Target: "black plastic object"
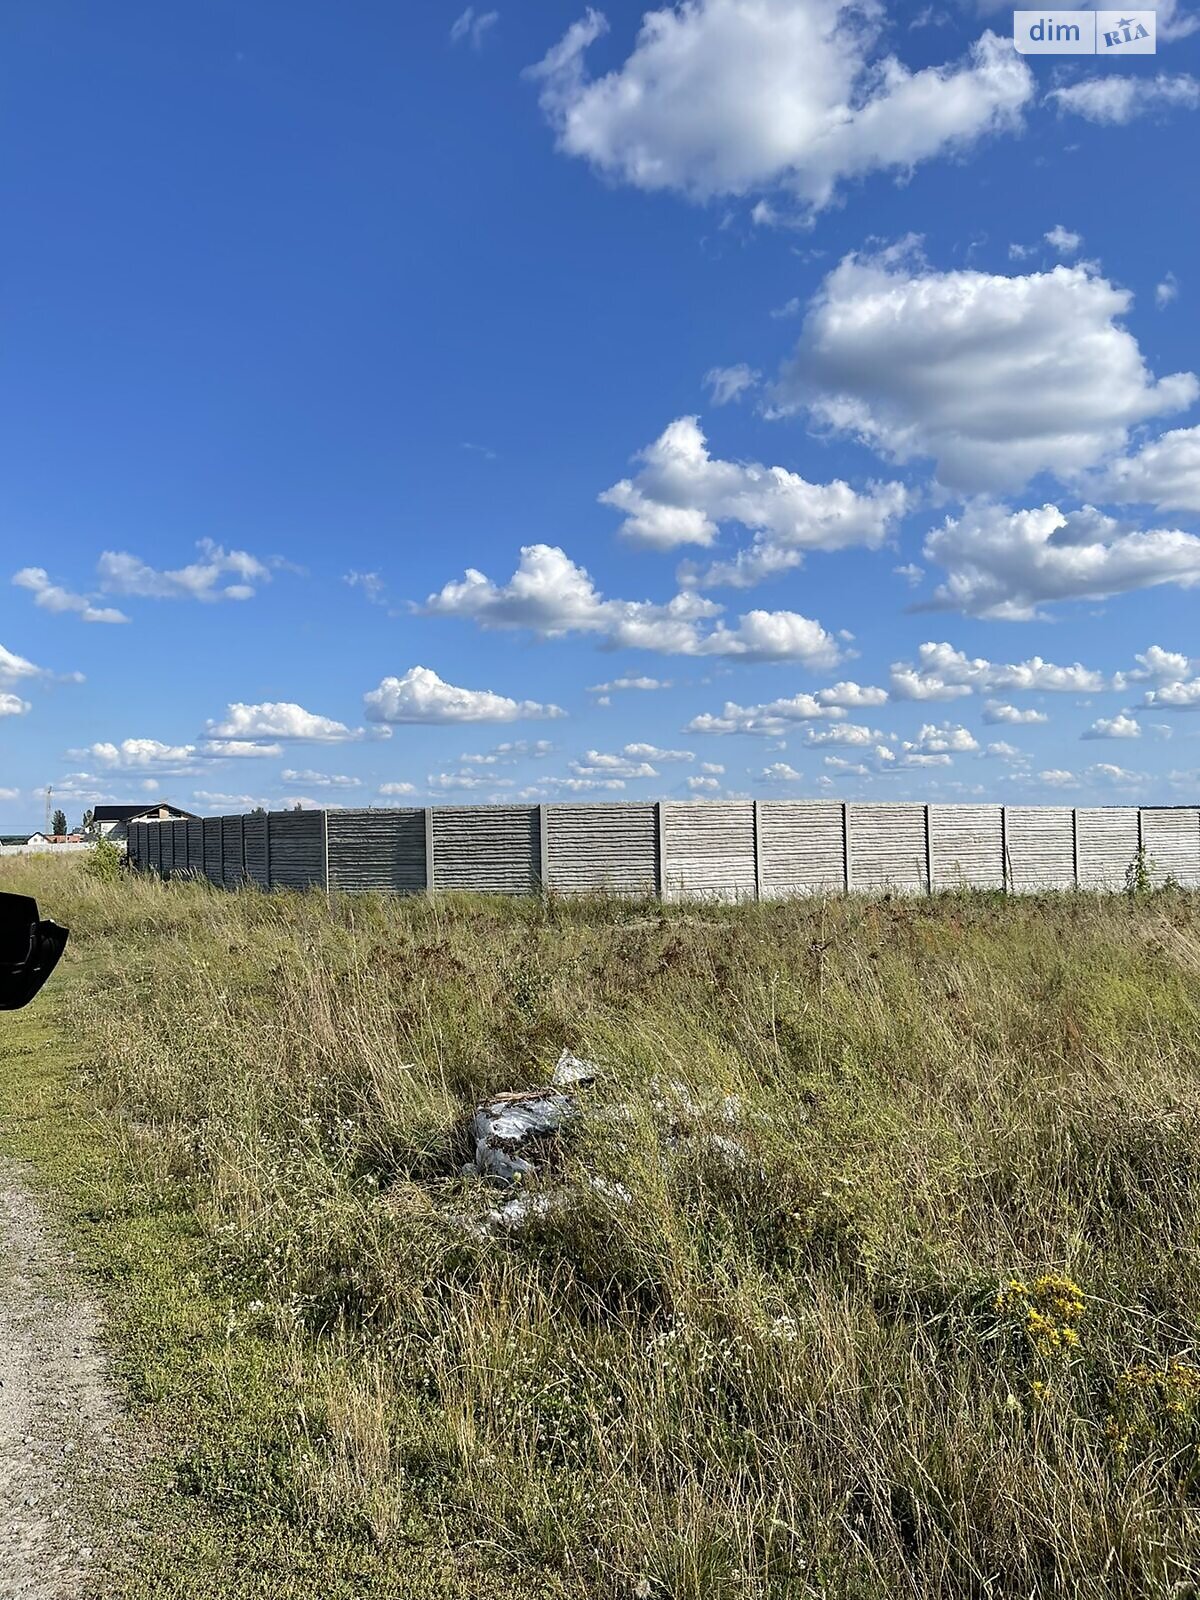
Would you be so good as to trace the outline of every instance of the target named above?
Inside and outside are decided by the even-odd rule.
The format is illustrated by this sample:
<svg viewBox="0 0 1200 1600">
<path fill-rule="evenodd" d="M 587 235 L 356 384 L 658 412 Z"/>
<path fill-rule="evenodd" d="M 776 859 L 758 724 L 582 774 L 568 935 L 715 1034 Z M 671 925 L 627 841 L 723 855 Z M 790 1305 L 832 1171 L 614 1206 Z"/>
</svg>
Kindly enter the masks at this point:
<svg viewBox="0 0 1200 1600">
<path fill-rule="evenodd" d="M 29 1003 L 39 991 L 59 961 L 68 940 L 68 930 L 52 921 L 40 919 L 36 901 L 30 897 L 0 893 L 0 1009 L 18 1009 Z"/>
</svg>

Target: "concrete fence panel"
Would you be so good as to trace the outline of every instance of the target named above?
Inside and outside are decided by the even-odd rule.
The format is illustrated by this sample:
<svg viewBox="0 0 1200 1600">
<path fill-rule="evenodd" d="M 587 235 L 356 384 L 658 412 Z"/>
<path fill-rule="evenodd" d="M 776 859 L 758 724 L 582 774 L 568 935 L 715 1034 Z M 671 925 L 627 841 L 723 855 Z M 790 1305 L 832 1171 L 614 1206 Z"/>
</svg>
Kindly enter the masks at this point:
<svg viewBox="0 0 1200 1600">
<path fill-rule="evenodd" d="M 924 893 L 928 891 L 928 843 L 926 829 L 926 806 L 915 803 L 850 803 L 847 808 L 847 858 L 850 890 L 860 892 Z"/>
<path fill-rule="evenodd" d="M 1200 887 L 1200 811 L 1184 808 L 1145 809 L 1141 812 L 1142 840 L 1153 884 L 1160 885 L 1171 878 L 1182 887 Z"/>
<path fill-rule="evenodd" d="M 1077 808 L 1076 813 L 1076 851 L 1078 888 L 1094 890 L 1113 890 L 1123 887 L 1127 872 L 1139 847 L 1139 817 L 1136 809 L 1115 808 Z"/>
<path fill-rule="evenodd" d="M 220 886 L 223 881 L 222 856 L 222 819 L 218 817 L 203 818 L 202 854 L 204 875 L 214 884 Z"/>
<path fill-rule="evenodd" d="M 760 889 L 763 896 L 774 897 L 841 892 L 845 886 L 845 808 L 840 801 L 767 801 L 758 803 L 758 833 Z"/>
<path fill-rule="evenodd" d="M 270 813 L 268 817 L 268 840 L 271 888 L 326 888 L 326 844 L 324 811 L 289 811 Z"/>
<path fill-rule="evenodd" d="M 193 876 L 200 877 L 205 876 L 204 861 L 204 827 L 201 819 L 186 822 L 187 834 L 187 849 L 189 870 Z"/>
<path fill-rule="evenodd" d="M 1058 889 L 1120 890 L 1141 842 L 1153 882 L 1200 889 L 1200 808 L 1014 806 L 771 800 L 578 803 L 284 812 L 129 825 L 127 851 L 134 867 L 166 877 L 201 873 L 217 885 L 417 893 L 432 888 L 518 895 L 546 887 L 565 894 L 604 892 L 726 899 L 849 891 L 923 893 L 964 887 L 1029 892 Z"/>
<path fill-rule="evenodd" d="M 225 888 L 235 889 L 242 886 L 245 876 L 243 832 L 243 817 L 239 815 L 222 817 L 222 881 Z"/>
<path fill-rule="evenodd" d="M 358 810 L 354 809 L 328 812 L 329 888 L 347 892 L 421 893 L 426 889 L 426 842 L 424 809 Z"/>
<path fill-rule="evenodd" d="M 757 859 L 753 802 L 663 802 L 661 809 L 661 851 L 662 893 L 671 898 L 701 897 L 728 900 L 754 897 L 757 892 Z"/>
<path fill-rule="evenodd" d="M 1002 890 L 1005 886 L 1003 809 L 998 805 L 936 804 L 928 807 L 930 871 L 933 891 L 967 888 Z"/>
<path fill-rule="evenodd" d="M 263 889 L 270 888 L 269 854 L 268 847 L 268 817 L 263 811 L 244 815 L 243 822 L 243 854 L 245 879 Z"/>
<path fill-rule="evenodd" d="M 617 804 L 549 804 L 545 809 L 546 860 L 542 879 L 552 891 L 567 894 L 599 892 L 634 895 L 654 895 L 659 887 L 657 804 L 632 802 Z"/>
<path fill-rule="evenodd" d="M 541 874 L 539 808 L 530 806 L 437 807 L 432 813 L 433 879 L 436 889 L 524 895 L 538 890 Z"/>
<path fill-rule="evenodd" d="M 1075 846 L 1074 813 L 1070 807 L 1032 806 L 1011 806 L 1005 808 L 1005 826 L 1008 872 L 1008 886 L 1011 892 L 1024 893 L 1072 889 L 1075 885 Z"/>
</svg>

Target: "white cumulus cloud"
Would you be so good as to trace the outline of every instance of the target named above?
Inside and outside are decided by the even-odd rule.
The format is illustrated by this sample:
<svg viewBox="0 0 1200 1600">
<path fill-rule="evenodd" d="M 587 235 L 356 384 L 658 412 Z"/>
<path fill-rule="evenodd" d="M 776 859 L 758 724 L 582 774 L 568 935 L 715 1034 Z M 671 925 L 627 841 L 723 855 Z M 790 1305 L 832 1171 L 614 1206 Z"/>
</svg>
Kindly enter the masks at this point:
<svg viewBox="0 0 1200 1600">
<path fill-rule="evenodd" d="M 1045 240 L 1059 254 L 1065 256 L 1072 256 L 1077 254 L 1082 244 L 1082 236 L 1078 233 L 1067 229 L 1061 224 L 1057 224 L 1043 235 Z"/>
<path fill-rule="evenodd" d="M 339 721 L 307 711 L 297 704 L 286 702 L 270 702 L 257 704 L 233 703 L 227 706 L 224 717 L 207 722 L 207 733 L 211 739 L 243 741 L 279 740 L 301 742 L 336 743 L 361 737 L 361 730 L 352 730 Z"/>
<path fill-rule="evenodd" d="M 801 693 L 760 705 L 744 706 L 727 701 L 720 714 L 703 713 L 693 718 L 687 725 L 687 732 L 718 734 L 744 733 L 777 737 L 807 722 L 826 718 L 841 719 L 846 715 L 840 706 L 822 704 L 817 697 L 809 693 Z"/>
<path fill-rule="evenodd" d="M 982 714 L 982 719 L 985 724 L 998 725 L 1035 725 L 1048 723 L 1049 719 L 1048 714 L 1035 708 L 1019 708 L 1009 703 L 992 700 L 985 703 Z"/>
<path fill-rule="evenodd" d="M 663 550 L 686 544 L 713 545 L 723 524 L 734 524 L 752 533 L 752 543 L 731 561 L 687 574 L 690 582 L 705 586 L 746 586 L 799 565 L 808 550 L 834 550 L 854 545 L 879 546 L 908 505 L 909 495 L 900 483 L 875 484 L 862 494 L 841 480 L 817 485 L 782 467 L 720 460 L 712 456 L 696 416 L 675 419 L 655 442 L 640 453 L 641 469 L 633 479 L 623 479 L 600 495 L 600 501 L 626 514 L 620 532 L 632 542 Z"/>
<path fill-rule="evenodd" d="M 1053 504 L 1018 511 L 977 502 L 960 518 L 950 518 L 925 538 L 925 556 L 945 569 L 948 577 L 935 591 L 929 606 L 1000 620 L 1023 621 L 1038 618 L 1045 603 L 1098 598 L 1168 584 L 1190 587 L 1200 581 L 1200 537 L 1177 529 L 1134 530 L 1088 505 L 1066 513 Z"/>
<path fill-rule="evenodd" d="M 1098 490 L 1106 500 L 1118 503 L 1150 504 L 1161 510 L 1200 511 L 1200 426 L 1167 431 L 1135 453 L 1111 464 L 1098 480 Z"/>
<path fill-rule="evenodd" d="M 559 707 L 530 700 L 520 701 L 489 690 L 468 689 L 446 683 L 433 669 L 417 666 L 409 669 L 402 677 L 386 676 L 378 687 L 364 695 L 365 714 L 368 721 L 390 724 L 446 724 L 476 722 L 502 723 L 525 719 L 558 717 L 565 714 Z"/>
<path fill-rule="evenodd" d="M 1108 124 L 1126 124 L 1138 117 L 1172 108 L 1193 109 L 1200 105 L 1200 82 L 1187 74 L 1159 74 L 1153 78 L 1103 74 L 1050 90 L 1047 97 L 1055 101 L 1060 111 L 1079 115 L 1095 123 Z"/>
<path fill-rule="evenodd" d="M 743 394 L 755 387 L 761 376 L 760 372 L 750 368 L 745 362 L 726 367 L 713 367 L 705 375 L 704 382 L 714 405 L 720 406 L 739 400 Z"/>
<path fill-rule="evenodd" d="M 618 68 L 597 79 L 587 74 L 585 53 L 607 29 L 606 17 L 590 7 L 531 73 L 541 87 L 541 104 L 556 133 L 559 149 L 641 189 L 675 189 L 696 200 L 782 186 L 805 205 L 822 206 L 831 199 L 839 181 L 880 169 L 904 173 L 922 161 L 968 147 L 986 134 L 1016 126 L 1033 92 L 1033 78 L 1008 41 L 985 32 L 962 62 L 911 71 L 893 56 L 876 55 L 879 11 L 840 0 L 693 0 L 645 14 L 633 51 Z"/>
<path fill-rule="evenodd" d="M 362 780 L 355 776 L 340 774 L 329 774 L 310 769 L 284 769 L 281 774 L 281 778 L 284 783 L 308 786 L 338 788 L 342 789 L 362 786 Z"/>
<path fill-rule="evenodd" d="M 153 599 L 188 599 L 206 602 L 247 600 L 255 594 L 255 583 L 269 582 L 272 575 L 267 564 L 245 551 L 227 550 L 210 539 L 198 541 L 200 560 L 175 570 L 157 569 L 128 552 L 103 551 L 97 565 L 101 588 L 107 593 Z"/>
<path fill-rule="evenodd" d="M 953 700 L 976 692 L 999 691 L 1097 692 L 1109 686 L 1104 674 L 1077 663 L 1064 667 L 1035 656 L 1019 663 L 994 663 L 982 657 L 971 658 L 947 642 L 928 642 L 919 645 L 916 662 L 896 662 L 891 666 L 891 687 L 894 698 L 910 700 Z"/>
<path fill-rule="evenodd" d="M 91 597 L 71 591 L 51 582 L 48 572 L 42 567 L 26 567 L 17 572 L 12 579 L 13 584 L 31 592 L 37 605 L 53 613 L 75 613 L 86 623 L 117 624 L 129 622 L 129 618 L 116 608 L 95 605 Z"/>
<path fill-rule="evenodd" d="M 196 749 L 193 744 L 171 745 L 152 738 L 127 738 L 118 743 L 108 742 L 93 743 L 85 752 L 75 752 L 91 758 L 104 768 L 131 771 L 167 770 L 181 772 L 195 770 Z"/>
<path fill-rule="evenodd" d="M 1080 736 L 1085 740 L 1141 738 L 1142 730 L 1136 718 L 1122 712 L 1111 718 L 1099 718 Z"/>
<path fill-rule="evenodd" d="M 1184 409 L 1200 392 L 1195 374 L 1181 372 L 1157 380 L 1147 368 L 1135 339 L 1119 322 L 1133 296 L 1084 266 L 1058 266 L 1049 272 L 1007 276 L 972 270 L 934 272 L 917 257 L 912 240 L 903 246 L 873 258 L 847 257 L 828 275 L 806 315 L 802 336 L 775 389 L 780 410 L 806 408 L 820 424 L 860 439 L 900 461 L 933 457 L 942 484 L 967 493 L 1019 488 L 1040 470 L 1070 478 L 1125 444 L 1128 428 L 1153 416 Z"/>
<path fill-rule="evenodd" d="M 506 584 L 498 585 L 474 568 L 426 600 L 426 614 L 465 617 L 491 628 L 525 628 L 548 638 L 578 633 L 596 635 L 611 646 L 690 656 L 726 656 L 750 661 L 795 660 L 823 670 L 837 665 L 846 655 L 840 643 L 817 622 L 794 612 L 754 610 L 742 615 L 734 626 L 716 620 L 724 608 L 692 592 L 679 593 L 666 603 L 604 599 L 588 573 L 557 547 L 538 544 L 522 548 L 518 569 Z"/>
</svg>

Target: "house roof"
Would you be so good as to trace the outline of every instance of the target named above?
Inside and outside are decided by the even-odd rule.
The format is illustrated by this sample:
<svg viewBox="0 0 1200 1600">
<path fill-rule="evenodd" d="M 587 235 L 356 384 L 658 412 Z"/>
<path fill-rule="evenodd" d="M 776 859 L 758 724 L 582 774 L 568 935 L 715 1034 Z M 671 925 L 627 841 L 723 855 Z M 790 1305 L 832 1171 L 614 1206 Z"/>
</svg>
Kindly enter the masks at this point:
<svg viewBox="0 0 1200 1600">
<path fill-rule="evenodd" d="M 192 819 L 195 815 L 164 801 L 156 801 L 148 803 L 120 804 L 100 804 L 93 808 L 93 822 L 130 822 L 162 809 L 169 811 L 174 817 L 182 819 Z"/>
</svg>

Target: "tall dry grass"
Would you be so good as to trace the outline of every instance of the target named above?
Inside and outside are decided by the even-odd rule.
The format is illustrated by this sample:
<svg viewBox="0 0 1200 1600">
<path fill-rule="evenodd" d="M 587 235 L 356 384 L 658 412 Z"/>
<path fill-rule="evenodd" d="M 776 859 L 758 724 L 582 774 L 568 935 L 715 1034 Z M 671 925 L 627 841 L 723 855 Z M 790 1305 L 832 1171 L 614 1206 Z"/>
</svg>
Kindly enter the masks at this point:
<svg viewBox="0 0 1200 1600">
<path fill-rule="evenodd" d="M 231 1325 L 264 1328 L 285 1348 L 293 1385 L 268 1436 L 244 1430 L 217 1472 L 198 1467 L 193 1487 L 217 1501 L 234 1478 L 246 1512 L 416 1552 L 457 1592 L 625 1596 L 1179 1596 L 1199 1568 L 1200 900 L 1184 895 L 799 902 L 730 908 L 225 894 L 200 884 L 94 883 L 73 864 L 37 861 L 3 870 L 74 927 L 72 957 L 86 972 L 69 1018 L 90 1063 L 89 1099 L 127 1129 L 130 1171 L 147 1193 L 184 1193 L 202 1221 L 204 1269 L 228 1286 Z M 543 1082 L 564 1045 L 603 1066 L 549 1181 L 573 1198 L 524 1231 L 496 1235 L 474 1225 L 495 1201 L 482 1184 L 460 1179 L 466 1117 L 482 1096 Z"/>
</svg>

